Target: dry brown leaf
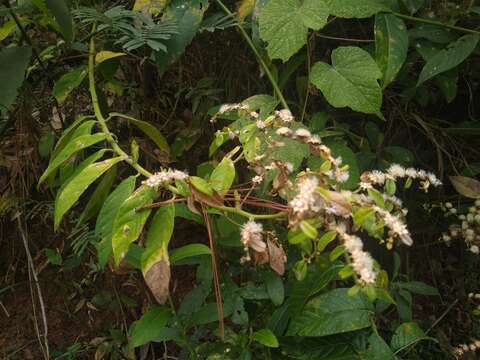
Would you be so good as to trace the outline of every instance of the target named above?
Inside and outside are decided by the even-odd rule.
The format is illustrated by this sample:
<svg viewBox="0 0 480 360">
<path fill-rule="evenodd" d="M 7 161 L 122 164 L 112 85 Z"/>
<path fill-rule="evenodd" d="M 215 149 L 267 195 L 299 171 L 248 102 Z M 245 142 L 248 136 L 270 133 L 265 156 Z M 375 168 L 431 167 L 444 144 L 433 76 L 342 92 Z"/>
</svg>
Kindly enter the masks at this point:
<svg viewBox="0 0 480 360">
<path fill-rule="evenodd" d="M 170 265 L 168 261 L 164 259 L 162 259 L 151 266 L 151 267 L 144 276 L 145 281 L 150 290 L 159 304 L 164 304 L 168 298 L 169 292 L 169 286 L 171 275 Z"/>
<path fill-rule="evenodd" d="M 209 196 L 199 191 L 192 186 L 190 186 L 190 190 L 193 195 L 195 199 L 202 203 L 215 207 L 224 205 L 222 197 L 217 193 L 216 192 L 211 196 Z"/>
<path fill-rule="evenodd" d="M 466 197 L 476 199 L 480 198 L 480 181 L 476 180 L 477 179 L 461 176 L 450 176 L 449 178 L 452 184 L 458 193 Z"/>
<path fill-rule="evenodd" d="M 285 253 L 282 247 L 278 245 L 269 239 L 267 240 L 269 257 L 270 266 L 272 269 L 280 275 L 283 275 L 285 271 L 285 267 L 286 257 Z"/>
</svg>

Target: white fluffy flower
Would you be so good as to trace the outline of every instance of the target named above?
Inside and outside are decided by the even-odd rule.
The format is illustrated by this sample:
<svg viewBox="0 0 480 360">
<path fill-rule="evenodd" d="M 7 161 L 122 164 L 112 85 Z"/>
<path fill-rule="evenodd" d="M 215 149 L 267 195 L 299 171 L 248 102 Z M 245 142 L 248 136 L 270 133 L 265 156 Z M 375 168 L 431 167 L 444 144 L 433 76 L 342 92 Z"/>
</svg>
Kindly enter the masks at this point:
<svg viewBox="0 0 480 360">
<path fill-rule="evenodd" d="M 257 128 L 262 130 L 266 128 L 266 126 L 265 122 L 261 120 L 257 120 L 256 122 L 256 126 Z"/>
<path fill-rule="evenodd" d="M 287 127 L 281 127 L 276 130 L 276 134 L 280 136 L 291 136 L 292 134 L 292 130 Z"/>
<path fill-rule="evenodd" d="M 362 282 L 366 284 L 370 284 L 375 282 L 376 278 L 376 273 L 374 269 L 374 263 L 372 258 L 368 252 L 363 251 L 363 243 L 359 237 L 352 235 L 346 233 L 340 230 L 339 233 L 344 241 L 345 248 L 350 254 L 352 262 L 352 266 L 354 270 L 357 274 Z"/>
<path fill-rule="evenodd" d="M 177 170 L 173 169 L 167 169 L 156 173 L 151 176 L 146 180 L 141 183 L 150 187 L 156 187 L 170 182 L 176 180 L 184 180 L 188 178 L 188 174 L 182 171 Z"/>
<path fill-rule="evenodd" d="M 295 132 L 296 137 L 304 139 L 307 139 L 311 137 L 311 134 L 309 130 L 302 128 L 298 129 Z"/>
<path fill-rule="evenodd" d="M 297 195 L 290 201 L 289 206 L 294 214 L 302 218 L 309 212 L 316 212 L 320 210 L 321 206 L 321 201 L 319 201 L 320 197 L 318 193 L 316 193 L 316 189 L 318 186 L 318 179 L 314 177 L 306 177 L 299 180 L 297 184 Z"/>
<path fill-rule="evenodd" d="M 396 178 L 401 178 L 405 177 L 405 168 L 398 164 L 393 164 L 388 168 L 387 173 L 390 175 L 395 179 Z"/>
<path fill-rule="evenodd" d="M 266 249 L 266 244 L 263 240 L 262 232 L 263 232 L 263 225 L 254 221 L 249 221 L 241 226 L 241 240 L 244 246 L 245 251 L 247 251 L 249 247 L 258 252 L 264 252 Z"/>
<path fill-rule="evenodd" d="M 294 119 L 292 113 L 287 109 L 283 109 L 279 111 L 276 111 L 275 113 L 280 119 L 282 121 L 285 123 L 289 123 L 293 122 Z"/>
</svg>

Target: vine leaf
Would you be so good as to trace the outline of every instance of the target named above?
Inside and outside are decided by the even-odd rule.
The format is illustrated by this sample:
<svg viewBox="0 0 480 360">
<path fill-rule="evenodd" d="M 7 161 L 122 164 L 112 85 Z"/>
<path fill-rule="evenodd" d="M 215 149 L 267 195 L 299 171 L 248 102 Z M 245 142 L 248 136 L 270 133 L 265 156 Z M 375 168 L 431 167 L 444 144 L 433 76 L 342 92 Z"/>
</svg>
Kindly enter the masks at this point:
<svg viewBox="0 0 480 360">
<path fill-rule="evenodd" d="M 174 204 L 168 204 L 158 209 L 152 221 L 146 237 L 146 249 L 142 256 L 141 262 L 142 272 L 146 283 L 157 301 L 161 304 L 165 303 L 169 294 L 169 285 L 171 273 L 168 251 L 168 247 L 173 231 L 174 227 L 175 209 Z"/>
<path fill-rule="evenodd" d="M 17 47 L 3 48 L 0 52 L 0 64 L 3 64 L 0 68 L 0 82 L 2 85 L 0 88 L 0 114 L 9 108 L 14 102 L 17 96 L 17 92 L 23 82 L 25 73 L 31 57 L 31 48 L 27 46 L 23 47 Z"/>
<path fill-rule="evenodd" d="M 46 5 L 53 15 L 59 27 L 60 31 L 64 38 L 67 42 L 71 42 L 73 39 L 73 34 L 74 32 L 73 27 L 73 23 L 69 8 L 64 0 L 45 0 Z"/>
<path fill-rule="evenodd" d="M 167 307 L 151 306 L 146 313 L 143 314 L 141 318 L 133 323 L 130 329 L 130 333 L 131 337 L 130 344 L 132 348 L 138 347 L 157 339 L 161 335 L 172 315 L 170 310 Z"/>
<path fill-rule="evenodd" d="M 333 106 L 339 108 L 349 106 L 352 110 L 376 115 L 383 119 L 380 109 L 382 102 L 382 92 L 377 80 L 383 76 L 375 62 L 368 52 L 358 47 L 340 47 L 332 51 L 332 65 L 321 62 L 317 62 L 313 67 L 311 71 L 311 81 L 323 94 L 328 102 Z"/>
<path fill-rule="evenodd" d="M 330 11 L 330 14 L 338 17 L 345 18 L 366 18 L 376 14 L 380 12 L 387 12 L 392 11 L 385 0 L 324 0 L 328 6 Z"/>
<path fill-rule="evenodd" d="M 308 302 L 302 312 L 292 320 L 287 332 L 287 336 L 297 335 L 298 336 L 324 336 L 342 333 L 357 330 L 371 326 L 370 317 L 373 312 L 373 308 L 364 295 L 360 293 L 355 296 L 349 296 L 347 288 L 339 288 L 330 291 L 315 298 Z"/>
<path fill-rule="evenodd" d="M 101 133 L 90 135 L 89 134 L 80 136 L 74 138 L 59 152 L 57 156 L 50 161 L 49 165 L 42 175 L 39 180 L 39 184 L 40 184 L 61 165 L 72 156 L 72 155 L 81 150 L 89 147 L 105 139 L 107 134 Z"/>
<path fill-rule="evenodd" d="M 382 79 L 382 84 L 383 88 L 387 87 L 394 79 L 403 65 L 406 59 L 408 50 L 408 34 L 406 26 L 402 20 L 391 14 L 377 14 L 375 20 L 375 32 L 376 60 L 378 65 L 383 74 Z"/>
<path fill-rule="evenodd" d="M 450 176 L 449 178 L 452 184 L 458 193 L 466 197 L 476 199 L 480 198 L 480 181 L 472 178 L 461 176 Z"/>
<path fill-rule="evenodd" d="M 417 86 L 441 73 L 449 70 L 459 65 L 474 51 L 480 38 L 479 35 L 470 34 L 461 37 L 456 41 L 449 44 L 446 49 L 441 50 L 427 61 L 420 74 L 418 81 Z"/>
<path fill-rule="evenodd" d="M 261 11 L 259 19 L 260 37 L 268 43 L 267 49 L 269 56 L 273 59 L 277 58 L 285 62 L 302 47 L 304 46 L 307 40 L 308 29 L 319 30 L 326 25 L 329 13 L 329 9 L 323 0 L 306 0 L 302 2 L 299 0 L 271 0 L 265 5 Z"/>
<path fill-rule="evenodd" d="M 124 201 L 120 207 L 113 223 L 112 234 L 112 247 L 115 264 L 118 266 L 125 255 L 127 254 L 130 244 L 137 240 L 149 215 L 152 210 L 147 208 L 140 210 L 141 207 L 152 203 L 157 193 L 155 189 L 151 187 L 143 185 L 134 192 Z"/>
<path fill-rule="evenodd" d="M 122 160 L 121 156 L 95 163 L 89 165 L 68 182 L 68 183 L 59 193 L 55 203 L 54 220 L 54 228 L 57 229 L 65 213 L 74 205 L 81 195 L 88 187 L 92 183 L 115 164 Z"/>
<path fill-rule="evenodd" d="M 86 67 L 80 67 L 76 69 L 63 75 L 54 85 L 52 92 L 53 95 L 57 100 L 60 104 L 64 102 L 70 93 L 82 83 L 87 74 L 87 70 Z"/>
<path fill-rule="evenodd" d="M 102 207 L 97 218 L 95 229 L 95 234 L 99 236 L 102 240 L 97 244 L 97 248 L 99 263 L 103 268 L 105 266 L 112 252 L 112 236 L 113 224 L 120 207 L 132 193 L 135 187 L 136 177 L 134 176 L 130 176 L 121 182 L 107 198 Z"/>
</svg>

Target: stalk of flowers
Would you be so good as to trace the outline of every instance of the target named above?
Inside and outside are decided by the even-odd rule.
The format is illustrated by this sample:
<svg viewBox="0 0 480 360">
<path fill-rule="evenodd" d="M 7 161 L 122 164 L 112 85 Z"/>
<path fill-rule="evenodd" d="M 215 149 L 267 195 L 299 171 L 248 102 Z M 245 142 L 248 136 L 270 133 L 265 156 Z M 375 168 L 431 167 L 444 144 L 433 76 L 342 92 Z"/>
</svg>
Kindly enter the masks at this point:
<svg viewBox="0 0 480 360">
<path fill-rule="evenodd" d="M 444 204 L 444 210 L 446 211 L 446 215 L 453 215 L 457 217 L 458 223 L 451 224 L 448 231 L 449 232 L 442 235 L 442 240 L 448 243 L 453 239 L 458 238 L 463 238 L 467 245 L 470 252 L 476 254 L 480 254 L 480 200 L 476 200 L 473 206 L 470 207 L 467 214 L 457 214 L 457 210 L 452 204 L 448 202 Z"/>
<path fill-rule="evenodd" d="M 256 120 L 259 119 L 259 114 L 256 112 L 251 110 L 249 106 L 245 104 L 239 103 L 232 103 L 228 104 L 222 104 L 216 114 L 212 117 L 210 121 L 211 123 L 215 123 L 217 119 L 218 116 L 227 113 L 237 111 L 241 111 L 249 115 L 252 119 Z"/>
<path fill-rule="evenodd" d="M 318 155 L 323 159 L 329 163 L 329 169 L 324 172 L 331 179 L 339 183 L 342 183 L 347 181 L 349 177 L 348 166 L 342 166 L 342 158 L 340 157 L 335 158 L 332 154 L 330 148 L 322 143 L 320 137 L 317 135 L 312 135 L 308 129 L 300 128 L 294 131 L 287 127 L 281 127 L 276 130 L 277 135 L 286 137 L 310 145 L 311 153 Z"/>
<path fill-rule="evenodd" d="M 302 177 L 297 180 L 296 187 L 297 193 L 288 204 L 291 213 L 289 218 L 290 226 L 295 227 L 301 220 L 312 217 L 318 214 L 321 210 L 325 208 L 325 202 L 321 196 L 316 190 L 319 185 L 319 181 L 317 177 L 308 175 Z"/>
<path fill-rule="evenodd" d="M 411 168 L 405 168 L 398 164 L 392 164 L 385 173 L 377 170 L 366 172 L 361 175 L 361 179 L 360 188 L 365 189 L 371 188 L 375 185 L 384 185 L 388 179 L 395 181 L 402 178 L 406 178 L 411 181 L 416 180 L 420 181 L 420 186 L 426 193 L 430 186 L 438 187 L 442 185 L 442 182 L 433 173 Z"/>
<path fill-rule="evenodd" d="M 157 172 L 152 175 L 147 179 L 142 182 L 142 184 L 151 187 L 165 186 L 173 181 L 178 180 L 185 180 L 188 178 L 188 174 L 182 171 L 174 169 L 165 169 Z"/>
<path fill-rule="evenodd" d="M 349 234 L 345 231 L 345 225 L 336 226 L 336 230 L 351 258 L 351 265 L 353 269 L 358 276 L 361 283 L 365 285 L 375 283 L 377 274 L 374 268 L 374 263 L 373 259 L 369 253 L 363 250 L 363 241 L 357 236 Z"/>
<path fill-rule="evenodd" d="M 391 249 L 393 245 L 393 239 L 396 237 L 400 239 L 402 243 L 410 247 L 413 243 L 411 236 L 406 224 L 404 222 L 399 216 L 394 215 L 387 211 L 377 206 L 373 206 L 374 211 L 382 218 L 389 230 L 387 241 L 387 248 Z"/>
</svg>

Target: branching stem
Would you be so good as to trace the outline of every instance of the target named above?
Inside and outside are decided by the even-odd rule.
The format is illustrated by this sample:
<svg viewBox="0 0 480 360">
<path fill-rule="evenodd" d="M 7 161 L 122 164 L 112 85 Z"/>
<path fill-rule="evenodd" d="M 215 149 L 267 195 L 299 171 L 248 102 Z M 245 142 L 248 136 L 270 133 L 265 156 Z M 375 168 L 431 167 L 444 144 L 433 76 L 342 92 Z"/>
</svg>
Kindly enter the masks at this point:
<svg viewBox="0 0 480 360">
<path fill-rule="evenodd" d="M 480 35 L 480 31 L 475 30 L 456 26 L 433 20 L 422 18 L 406 15 L 394 12 L 393 14 L 398 17 L 406 20 L 414 22 L 418 22 L 428 24 L 442 27 L 461 32 L 473 34 Z"/>
</svg>

